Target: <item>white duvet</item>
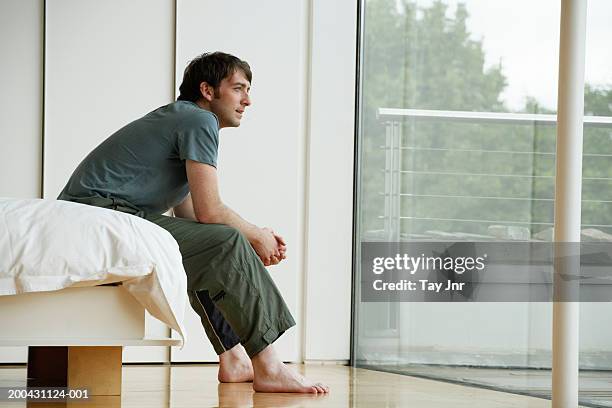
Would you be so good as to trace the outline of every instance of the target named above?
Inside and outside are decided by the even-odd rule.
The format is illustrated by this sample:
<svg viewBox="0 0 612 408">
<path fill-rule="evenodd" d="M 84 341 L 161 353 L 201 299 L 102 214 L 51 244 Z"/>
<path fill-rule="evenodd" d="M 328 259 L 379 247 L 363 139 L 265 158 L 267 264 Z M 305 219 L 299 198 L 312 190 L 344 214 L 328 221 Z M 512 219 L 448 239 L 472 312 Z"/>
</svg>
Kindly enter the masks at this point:
<svg viewBox="0 0 612 408">
<path fill-rule="evenodd" d="M 12 295 L 31 292 L 56 290 L 78 286 L 93 286 L 105 283 L 122 282 L 122 287 L 126 290 L 155 317 L 177 331 L 185 339 L 183 317 L 187 301 L 186 290 L 186 278 L 178 245 L 170 233 L 158 226 L 141 218 L 111 210 L 58 200 L 0 198 L 0 295 Z"/>
</svg>

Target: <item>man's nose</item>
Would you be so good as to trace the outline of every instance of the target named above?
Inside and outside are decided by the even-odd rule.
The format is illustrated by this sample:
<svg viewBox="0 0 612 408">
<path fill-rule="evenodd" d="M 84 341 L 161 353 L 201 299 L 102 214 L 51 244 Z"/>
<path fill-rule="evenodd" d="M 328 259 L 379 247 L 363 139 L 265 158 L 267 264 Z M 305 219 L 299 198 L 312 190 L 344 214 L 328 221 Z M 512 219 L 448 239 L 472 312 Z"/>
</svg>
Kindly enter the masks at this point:
<svg viewBox="0 0 612 408">
<path fill-rule="evenodd" d="M 243 100 L 242 99 L 242 104 L 246 106 L 250 106 L 251 104 L 251 100 L 249 95 L 247 93 Z"/>
</svg>

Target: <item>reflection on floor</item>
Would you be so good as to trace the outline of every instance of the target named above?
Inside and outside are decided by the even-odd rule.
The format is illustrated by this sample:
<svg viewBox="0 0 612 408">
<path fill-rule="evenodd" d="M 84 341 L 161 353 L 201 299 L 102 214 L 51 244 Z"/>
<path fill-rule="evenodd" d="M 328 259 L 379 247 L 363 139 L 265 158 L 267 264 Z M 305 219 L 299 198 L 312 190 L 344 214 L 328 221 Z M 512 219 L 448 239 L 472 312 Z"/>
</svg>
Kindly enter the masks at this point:
<svg viewBox="0 0 612 408">
<path fill-rule="evenodd" d="M 129 365 L 123 367 L 123 395 L 119 397 L 98 397 L 85 403 L 49 404 L 1 401 L 0 406 L 9 408 L 30 406 L 35 408 L 52 407 L 112 408 L 119 407 L 127 408 L 138 407 L 155 408 L 160 407 L 238 407 L 242 406 L 273 407 L 305 406 L 310 407 L 416 407 L 423 408 L 438 407 L 469 408 L 520 407 L 531 408 L 550 407 L 550 401 L 543 399 L 401 375 L 335 365 L 292 365 L 293 368 L 314 379 L 320 380 L 330 385 L 332 391 L 327 395 L 270 394 L 253 392 L 250 384 L 218 384 L 216 377 L 217 365 Z M 0 387 L 25 386 L 25 367 L 6 367 L 0 367 Z"/>
<path fill-rule="evenodd" d="M 429 379 L 441 379 L 458 384 L 468 384 L 489 389 L 545 398 L 550 399 L 551 395 L 551 371 L 544 369 L 512 369 L 425 365 L 396 365 L 392 366 L 368 366 L 374 369 L 416 376 Z M 582 405 L 592 407 L 612 407 L 612 371 L 580 371 L 579 382 L 579 398 Z"/>
</svg>

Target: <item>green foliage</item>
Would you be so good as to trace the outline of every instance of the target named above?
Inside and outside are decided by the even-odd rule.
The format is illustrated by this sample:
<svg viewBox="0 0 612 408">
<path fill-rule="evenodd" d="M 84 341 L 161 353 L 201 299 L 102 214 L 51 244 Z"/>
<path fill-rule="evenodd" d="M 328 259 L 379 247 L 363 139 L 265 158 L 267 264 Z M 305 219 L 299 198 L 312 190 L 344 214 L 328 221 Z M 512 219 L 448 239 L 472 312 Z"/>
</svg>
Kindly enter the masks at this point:
<svg viewBox="0 0 612 408">
<path fill-rule="evenodd" d="M 552 225 L 553 213 L 556 127 L 548 125 L 477 124 L 464 122 L 409 120 L 401 121 L 401 191 L 404 195 L 390 200 L 399 200 L 401 215 L 409 218 L 402 221 L 401 230 L 404 238 L 413 238 L 432 230 L 490 235 L 488 228 L 491 224 L 514 225 L 529 228 L 531 235 Z M 385 201 L 386 133 L 386 125 L 377 115 L 378 107 L 494 112 L 510 112 L 500 97 L 507 84 L 502 64 L 486 68 L 482 41 L 472 39 L 466 23 L 469 16 L 465 5 L 459 4 L 451 16 L 445 2 L 435 1 L 428 7 L 418 7 L 413 1 L 367 0 L 365 8 L 362 123 L 361 128 L 361 220 L 365 238 L 388 238 L 383 233 L 387 201 Z M 612 224 L 612 204 L 595 201 L 611 200 L 610 181 L 594 179 L 612 177 L 612 150 L 612 128 L 585 128 L 583 199 L 583 224 Z M 599 89 L 587 85 L 585 89 L 585 114 L 612 117 L 612 89 Z M 527 98 L 522 113 L 547 113 L 534 98 Z M 479 221 L 437 221 L 430 218 Z"/>
</svg>

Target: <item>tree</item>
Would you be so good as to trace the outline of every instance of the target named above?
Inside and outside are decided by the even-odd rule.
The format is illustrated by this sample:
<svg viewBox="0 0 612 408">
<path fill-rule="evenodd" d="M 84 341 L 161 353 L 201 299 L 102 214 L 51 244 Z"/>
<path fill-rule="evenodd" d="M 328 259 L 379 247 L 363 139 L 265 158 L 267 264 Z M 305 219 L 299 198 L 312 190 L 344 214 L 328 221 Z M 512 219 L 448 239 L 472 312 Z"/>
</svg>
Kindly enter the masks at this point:
<svg viewBox="0 0 612 408">
<path fill-rule="evenodd" d="M 531 234 L 545 229 L 553 217 L 555 130 L 553 126 L 506 125 L 403 120 L 401 124 L 401 144 L 402 176 L 400 205 L 402 216 L 478 221 L 457 221 L 405 220 L 401 223 L 405 238 L 416 237 L 431 230 L 439 230 L 489 235 L 488 226 L 496 223 L 528 228 Z M 482 42 L 472 39 L 466 23 L 469 16 L 465 6 L 459 3 L 453 15 L 449 15 L 448 5 L 436 0 L 428 7 L 419 7 L 413 1 L 367 0 L 365 10 L 364 54 L 362 100 L 361 212 L 362 231 L 370 231 L 364 238 L 387 239 L 382 233 L 385 210 L 385 125 L 375 114 L 380 107 L 420 109 L 509 112 L 500 96 L 507 83 L 501 63 L 486 69 Z M 584 174 L 610 178 L 612 168 L 609 157 L 590 155 L 594 152 L 610 152 L 610 129 L 585 130 L 585 147 Z M 585 88 L 585 113 L 598 115 L 612 115 L 612 90 Z M 612 224 L 612 212 L 609 204 L 588 202 L 584 204 L 583 223 Z M 603 200 L 601 181 L 584 180 L 584 199 Z M 523 112 L 546 113 L 534 98 L 527 98 Z M 498 178 L 479 174 L 501 174 Z"/>
</svg>

